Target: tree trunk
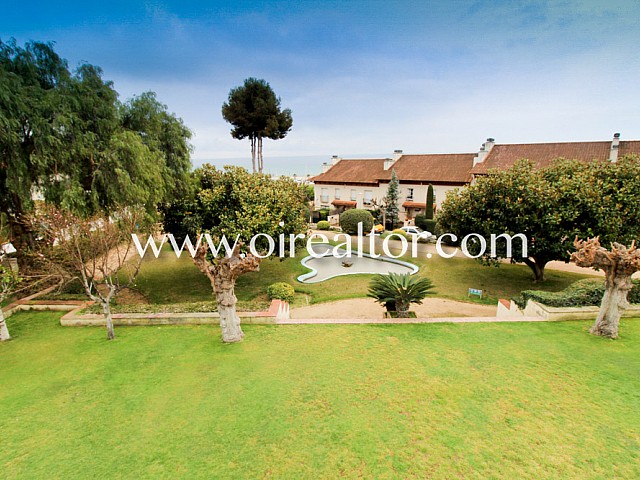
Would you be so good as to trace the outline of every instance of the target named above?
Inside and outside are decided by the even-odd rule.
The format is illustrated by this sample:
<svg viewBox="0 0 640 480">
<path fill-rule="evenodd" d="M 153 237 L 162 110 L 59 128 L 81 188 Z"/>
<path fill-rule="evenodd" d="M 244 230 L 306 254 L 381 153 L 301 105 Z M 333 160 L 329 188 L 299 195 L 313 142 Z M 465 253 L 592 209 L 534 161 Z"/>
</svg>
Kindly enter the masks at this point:
<svg viewBox="0 0 640 480">
<path fill-rule="evenodd" d="M 259 173 L 263 173 L 263 160 L 262 147 L 263 141 L 262 137 L 258 137 L 258 169 Z"/>
<path fill-rule="evenodd" d="M 547 261 L 541 259 L 535 258 L 532 260 L 526 257 L 523 261 L 532 271 L 534 275 L 534 282 L 545 281 L 544 272 Z"/>
<path fill-rule="evenodd" d="M 234 293 L 234 288 L 235 280 L 229 279 L 219 279 L 222 280 L 216 283 L 220 286 L 215 289 L 216 297 L 220 319 L 220 323 L 222 339 L 225 343 L 232 343 L 242 341 L 244 334 L 240 325 L 240 319 L 236 311 L 236 307 L 237 299 Z"/>
<path fill-rule="evenodd" d="M 112 341 L 115 337 L 114 326 L 113 327 L 112 315 L 110 307 L 110 301 L 102 303 L 103 314 L 106 322 L 107 332 L 107 339 Z"/>
<path fill-rule="evenodd" d="M 256 141 L 255 137 L 251 136 L 250 139 L 251 145 L 252 165 L 252 172 L 256 174 Z"/>
<path fill-rule="evenodd" d="M 633 284 L 629 275 L 617 275 L 607 272 L 606 287 L 602 300 L 599 313 L 594 325 L 590 328 L 590 333 L 614 339 L 618 337 L 618 332 L 621 315 L 628 308 L 629 304 L 627 298 L 629 290 L 632 288 Z"/>
<path fill-rule="evenodd" d="M 10 339 L 12 337 L 10 337 L 4 314 L 4 313 L 0 307 L 0 341 L 5 341 Z"/>
<path fill-rule="evenodd" d="M 400 318 L 409 318 L 409 313 L 410 303 L 396 302 L 397 312 L 397 317 Z"/>
<path fill-rule="evenodd" d="M 224 257 L 211 262 L 206 257 L 208 246 L 204 243 L 192 259 L 201 272 L 205 273 L 209 279 L 217 302 L 223 341 L 227 343 L 240 342 L 244 335 L 240 326 L 240 319 L 236 312 L 237 299 L 234 292 L 236 279 L 240 275 L 247 272 L 259 270 L 260 258 L 256 257 L 251 254 L 240 256 L 240 245 L 237 245 L 231 257 Z"/>
</svg>

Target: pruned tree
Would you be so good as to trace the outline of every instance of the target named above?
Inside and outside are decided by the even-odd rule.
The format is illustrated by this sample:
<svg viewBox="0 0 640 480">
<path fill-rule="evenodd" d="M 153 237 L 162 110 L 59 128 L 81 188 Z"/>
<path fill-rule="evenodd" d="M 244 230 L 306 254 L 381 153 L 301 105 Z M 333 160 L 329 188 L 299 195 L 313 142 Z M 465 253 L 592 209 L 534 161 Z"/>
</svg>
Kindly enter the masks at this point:
<svg viewBox="0 0 640 480">
<path fill-rule="evenodd" d="M 592 267 L 596 269 L 602 269 L 605 273 L 605 292 L 603 296 L 599 313 L 595 322 L 589 331 L 593 334 L 617 339 L 621 315 L 629 306 L 627 296 L 633 285 L 631 278 L 634 273 L 640 270 L 640 252 L 633 241 L 629 247 L 616 242 L 612 243 L 610 251 L 601 246 L 598 237 L 585 240 L 581 240 L 576 237 L 574 242 L 575 252 L 571 253 L 571 261 L 582 267 Z"/>
<path fill-rule="evenodd" d="M 194 262 L 210 281 L 218 307 L 223 342 L 240 342 L 244 336 L 236 309 L 235 283 L 239 276 L 247 272 L 258 271 L 262 258 L 251 254 L 250 241 L 255 237 L 254 252 L 269 252 L 270 246 L 266 235 L 277 241 L 277 249 L 273 254 L 278 254 L 280 248 L 290 248 L 289 234 L 301 234 L 307 230 L 306 213 L 307 206 L 305 189 L 293 180 L 285 177 L 275 180 L 264 174 L 249 174 L 245 169 L 238 167 L 226 167 L 221 171 L 210 165 L 204 165 L 196 174 L 198 181 L 198 190 L 194 198 L 177 202 L 166 209 L 164 220 L 165 230 L 181 240 L 187 235 L 192 239 L 198 238 L 200 234 L 209 234 L 217 246 L 225 237 L 231 250 L 227 254 L 221 245 L 218 255 L 213 254 L 208 242 L 202 241 L 198 247 Z M 285 239 L 283 244 L 280 240 L 280 234 Z"/>
<path fill-rule="evenodd" d="M 263 137 L 275 140 L 284 138 L 292 128 L 293 121 L 290 109 L 282 109 L 280 99 L 264 79 L 246 78 L 242 86 L 236 87 L 231 90 L 227 100 L 222 107 L 222 115 L 225 120 L 234 126 L 231 132 L 232 137 L 238 139 L 250 139 L 253 172 L 263 172 Z"/>
<path fill-rule="evenodd" d="M 392 229 L 396 227 L 399 222 L 399 181 L 396 173 L 394 169 L 392 169 L 391 177 L 386 194 L 383 200 L 383 209 L 387 221 L 391 222 Z"/>
<path fill-rule="evenodd" d="M 83 217 L 47 204 L 40 212 L 30 218 L 31 223 L 42 239 L 39 245 L 40 252 L 52 268 L 63 274 L 67 281 L 79 279 L 88 298 L 101 306 L 107 329 L 107 338 L 112 341 L 115 337 L 111 308 L 112 301 L 123 289 L 133 287 L 141 265 L 142 259 L 136 253 L 131 233 L 149 233 L 149 227 L 142 209 L 129 207 L 113 212 L 110 216 L 102 215 Z"/>
<path fill-rule="evenodd" d="M 0 341 L 5 341 L 11 339 L 9 332 L 3 310 L 1 304 L 15 292 L 22 279 L 21 279 L 19 275 L 10 268 L 0 264 Z"/>
</svg>

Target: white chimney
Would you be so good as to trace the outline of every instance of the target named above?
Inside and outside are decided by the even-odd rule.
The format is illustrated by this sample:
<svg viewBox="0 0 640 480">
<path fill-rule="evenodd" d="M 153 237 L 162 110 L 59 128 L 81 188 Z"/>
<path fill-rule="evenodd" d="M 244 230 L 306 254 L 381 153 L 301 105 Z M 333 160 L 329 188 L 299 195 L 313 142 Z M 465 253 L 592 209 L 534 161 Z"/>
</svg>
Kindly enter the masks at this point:
<svg viewBox="0 0 640 480">
<path fill-rule="evenodd" d="M 486 142 L 482 144 L 481 148 L 476 156 L 473 160 L 473 166 L 483 162 L 489 154 L 492 149 L 495 145 L 495 138 L 487 138 Z"/>
<path fill-rule="evenodd" d="M 384 161 L 384 170 L 389 170 L 403 155 L 403 150 L 397 150 L 399 149 L 395 150 L 394 149 L 393 157 L 391 158 L 386 158 Z"/>
<path fill-rule="evenodd" d="M 333 155 L 331 159 L 331 165 L 336 165 L 341 159 L 342 158 L 337 155 Z"/>
<path fill-rule="evenodd" d="M 620 133 L 614 133 L 612 142 L 611 143 L 609 160 L 614 163 L 617 162 L 619 149 L 620 135 Z"/>
<path fill-rule="evenodd" d="M 322 173 L 326 173 L 331 167 L 332 165 L 326 162 L 322 164 Z"/>
</svg>

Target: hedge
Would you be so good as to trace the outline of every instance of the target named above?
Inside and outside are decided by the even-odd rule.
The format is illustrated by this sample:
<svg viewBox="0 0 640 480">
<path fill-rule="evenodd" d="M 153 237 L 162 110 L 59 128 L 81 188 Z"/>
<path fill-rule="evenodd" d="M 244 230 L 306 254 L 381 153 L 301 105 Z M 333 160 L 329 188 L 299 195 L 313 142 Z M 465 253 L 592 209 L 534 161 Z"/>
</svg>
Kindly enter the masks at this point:
<svg viewBox="0 0 640 480">
<path fill-rule="evenodd" d="M 292 302 L 294 298 L 295 294 L 294 288 L 290 285 L 284 282 L 277 282 L 272 284 L 267 287 L 267 294 L 270 299 L 279 299 L 288 302 Z"/>
<path fill-rule="evenodd" d="M 325 220 L 324 220 L 317 222 L 317 229 L 320 230 L 330 230 L 330 226 L 331 227 L 329 222 Z"/>
<path fill-rule="evenodd" d="M 425 215 L 416 215 L 415 220 L 415 225 L 435 235 L 439 235 L 439 229 L 437 225 L 436 220 L 431 219 L 431 220 L 427 219 Z"/>
<path fill-rule="evenodd" d="M 368 210 L 360 209 L 350 209 L 340 215 L 340 226 L 344 232 L 350 235 L 354 235 L 358 233 L 358 223 L 362 222 L 363 226 L 363 232 L 366 233 L 370 232 L 373 227 L 374 220 L 372 215 Z"/>
<path fill-rule="evenodd" d="M 535 290 L 530 290 L 522 291 L 520 295 L 512 299 L 520 309 L 524 309 L 528 300 L 532 300 L 550 307 L 571 307 L 594 306 L 600 306 L 605 289 L 603 280 L 595 279 L 587 279 L 577 281 L 561 291 L 557 292 L 550 292 Z M 628 302 L 635 304 L 640 304 L 640 281 L 636 280 L 632 280 L 634 284 L 628 296 Z"/>
</svg>

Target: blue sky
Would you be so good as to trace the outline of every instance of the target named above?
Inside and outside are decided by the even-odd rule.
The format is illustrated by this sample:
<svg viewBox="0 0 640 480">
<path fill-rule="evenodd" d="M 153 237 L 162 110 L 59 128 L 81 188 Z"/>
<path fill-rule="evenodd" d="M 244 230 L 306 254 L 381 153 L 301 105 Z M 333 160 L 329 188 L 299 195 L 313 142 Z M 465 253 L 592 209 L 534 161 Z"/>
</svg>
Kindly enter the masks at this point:
<svg viewBox="0 0 640 480">
<path fill-rule="evenodd" d="M 504 2 L 440 1 L 247 1 L 217 2 L 174 1 L 116 2 L 12 2 L 2 7 L 0 39 L 56 41 L 56 49 L 73 67 L 83 60 L 100 66 L 124 99 L 150 89 L 194 130 L 194 163 L 207 159 L 247 158 L 249 144 L 232 139 L 219 111 L 231 88 L 250 76 L 266 79 L 293 113 L 294 129 L 285 140 L 265 142 L 265 165 L 270 158 L 308 156 L 315 160 L 335 154 L 344 156 L 389 154 L 396 148 L 412 153 L 476 151 L 489 135 L 503 143 L 516 142 L 606 140 L 619 130 L 623 138 L 640 138 L 640 89 L 636 88 L 640 77 L 640 30 L 636 25 L 640 15 L 639 1 L 526 1 Z"/>
</svg>

